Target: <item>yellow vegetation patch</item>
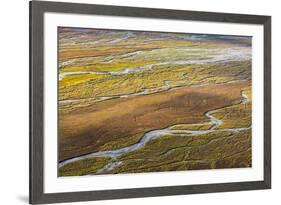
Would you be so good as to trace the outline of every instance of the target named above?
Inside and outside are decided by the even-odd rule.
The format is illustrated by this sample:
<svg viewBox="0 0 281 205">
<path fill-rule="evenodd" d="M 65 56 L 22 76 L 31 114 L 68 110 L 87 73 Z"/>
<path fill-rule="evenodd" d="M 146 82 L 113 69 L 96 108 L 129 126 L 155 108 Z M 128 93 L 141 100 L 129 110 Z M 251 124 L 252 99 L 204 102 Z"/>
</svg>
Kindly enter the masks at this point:
<svg viewBox="0 0 281 205">
<path fill-rule="evenodd" d="M 80 84 L 90 80 L 93 80 L 98 79 L 104 77 L 104 75 L 100 74 L 72 74 L 74 75 L 70 75 L 63 77 L 63 79 L 59 81 L 59 87 L 62 88 L 66 87 L 67 86 Z"/>
</svg>

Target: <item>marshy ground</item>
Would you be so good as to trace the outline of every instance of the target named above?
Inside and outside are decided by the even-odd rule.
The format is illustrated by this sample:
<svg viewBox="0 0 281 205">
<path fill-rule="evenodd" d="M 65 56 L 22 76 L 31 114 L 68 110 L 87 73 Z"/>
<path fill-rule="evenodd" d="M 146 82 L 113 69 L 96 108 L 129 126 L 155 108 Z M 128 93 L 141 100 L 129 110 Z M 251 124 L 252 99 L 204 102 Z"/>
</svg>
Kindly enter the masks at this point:
<svg viewBox="0 0 281 205">
<path fill-rule="evenodd" d="M 226 168 L 236 168 L 251 167 L 251 38 L 226 36 L 143 32 L 64 28 L 59 28 L 59 176 L 72 176 L 98 174 L 128 173 Z"/>
</svg>

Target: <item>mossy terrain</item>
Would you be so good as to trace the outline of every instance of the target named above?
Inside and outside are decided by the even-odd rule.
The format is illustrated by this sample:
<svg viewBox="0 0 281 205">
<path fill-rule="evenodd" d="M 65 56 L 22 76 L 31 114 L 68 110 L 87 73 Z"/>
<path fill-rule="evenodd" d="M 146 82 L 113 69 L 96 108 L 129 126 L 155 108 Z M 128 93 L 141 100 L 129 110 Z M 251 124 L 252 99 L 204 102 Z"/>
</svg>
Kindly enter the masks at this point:
<svg viewBox="0 0 281 205">
<path fill-rule="evenodd" d="M 216 132 L 190 137 L 184 137 L 164 136 L 152 141 L 148 144 L 143 149 L 123 155 L 118 159 L 124 162 L 121 165 L 108 173 L 123 173 L 140 172 L 188 170 L 222 168 L 243 167 L 251 167 L 251 135 L 250 131 L 246 131 L 238 133 L 234 133 L 222 131 L 216 131 Z"/>
<path fill-rule="evenodd" d="M 84 175 L 95 174 L 97 170 L 102 168 L 103 167 L 109 162 L 111 161 L 111 158 L 100 157 L 98 158 L 94 158 L 81 160 L 77 161 L 67 164 L 61 168 L 60 167 L 58 175 L 61 176 L 80 176 Z"/>
</svg>

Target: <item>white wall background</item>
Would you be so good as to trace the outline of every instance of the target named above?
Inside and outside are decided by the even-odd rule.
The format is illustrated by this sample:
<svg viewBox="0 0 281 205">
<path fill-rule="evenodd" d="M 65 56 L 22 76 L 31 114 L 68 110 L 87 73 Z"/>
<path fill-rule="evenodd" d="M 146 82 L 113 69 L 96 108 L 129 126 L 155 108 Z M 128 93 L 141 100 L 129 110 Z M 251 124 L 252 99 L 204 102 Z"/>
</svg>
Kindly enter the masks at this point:
<svg viewBox="0 0 281 205">
<path fill-rule="evenodd" d="M 0 78 L 0 127 L 1 132 L 0 136 L 1 142 L 0 154 L 1 159 L 0 178 L 0 204 L 15 205 L 28 203 L 28 102 L 28 59 L 29 55 L 28 50 L 29 41 L 28 34 L 28 1 L 24 0 L 3 0 L 0 4 L 0 23 L 0 48 L 1 56 L 0 65 L 1 69 Z M 281 45 L 281 14 L 280 10 L 281 6 L 278 0 L 191 0 L 134 0 L 85 0 L 81 1 L 77 0 L 72 0 L 72 2 L 79 2 L 114 5 L 135 6 L 174 9 L 211 11 L 272 15 L 272 35 L 273 39 L 272 46 L 272 69 L 273 73 L 272 77 L 273 95 L 272 102 L 273 108 L 272 127 L 273 149 L 272 153 L 273 161 L 273 186 L 272 190 L 208 194 L 200 194 L 194 195 L 161 197 L 138 199 L 131 199 L 107 201 L 75 203 L 85 205 L 89 204 L 104 205 L 111 204 L 116 205 L 147 204 L 194 204 L 198 205 L 209 204 L 223 205 L 252 204 L 280 204 L 281 184 L 281 164 L 279 158 L 281 155 L 281 136 L 279 136 L 279 129 L 281 109 L 281 95 L 279 89 L 281 82 L 280 78 L 281 74 L 280 52 L 279 48 Z"/>
</svg>

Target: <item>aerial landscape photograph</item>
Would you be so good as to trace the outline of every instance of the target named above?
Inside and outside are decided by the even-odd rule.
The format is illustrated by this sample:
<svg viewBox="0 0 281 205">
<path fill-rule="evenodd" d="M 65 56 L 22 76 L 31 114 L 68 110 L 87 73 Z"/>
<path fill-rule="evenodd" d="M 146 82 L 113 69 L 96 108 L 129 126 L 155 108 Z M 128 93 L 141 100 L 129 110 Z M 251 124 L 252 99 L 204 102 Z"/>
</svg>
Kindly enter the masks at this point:
<svg viewBox="0 0 281 205">
<path fill-rule="evenodd" d="M 86 28 L 58 27 L 58 177 L 112 174 L 145 173 L 154 172 L 204 170 L 234 168 L 250 168 L 252 164 L 252 36 L 243 36 L 208 34 L 182 33 Z"/>
</svg>

